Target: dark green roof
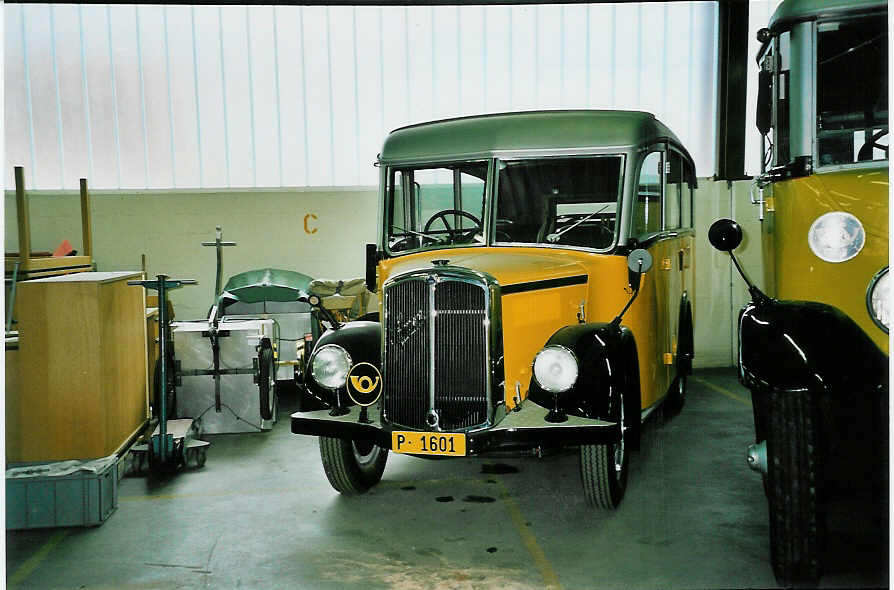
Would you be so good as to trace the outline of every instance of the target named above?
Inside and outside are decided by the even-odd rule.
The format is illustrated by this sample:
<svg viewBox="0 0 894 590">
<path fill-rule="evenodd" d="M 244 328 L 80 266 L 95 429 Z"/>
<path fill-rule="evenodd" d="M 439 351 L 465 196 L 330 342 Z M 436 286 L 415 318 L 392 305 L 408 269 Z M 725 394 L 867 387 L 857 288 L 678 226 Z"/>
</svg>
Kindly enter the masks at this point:
<svg viewBox="0 0 894 590">
<path fill-rule="evenodd" d="M 567 110 L 563 111 L 536 111 L 483 115 L 436 121 L 400 128 L 390 133 L 384 143 L 379 159 L 385 162 L 412 161 L 433 161 L 454 158 L 485 157 L 501 152 L 576 149 L 627 148 L 651 143 L 666 138 L 680 144 L 676 136 L 650 113 L 631 111 Z"/>
<path fill-rule="evenodd" d="M 778 7 L 771 18 L 769 27 L 775 34 L 790 29 L 795 23 L 824 18 L 833 18 L 848 15 L 881 11 L 887 10 L 887 0 L 785 0 Z"/>
<path fill-rule="evenodd" d="M 265 268 L 252 270 L 237 274 L 229 278 L 219 299 L 227 299 L 251 303 L 257 303 L 263 301 L 288 302 L 296 301 L 301 297 L 306 297 L 311 277 L 298 272 L 279 269 Z"/>
</svg>

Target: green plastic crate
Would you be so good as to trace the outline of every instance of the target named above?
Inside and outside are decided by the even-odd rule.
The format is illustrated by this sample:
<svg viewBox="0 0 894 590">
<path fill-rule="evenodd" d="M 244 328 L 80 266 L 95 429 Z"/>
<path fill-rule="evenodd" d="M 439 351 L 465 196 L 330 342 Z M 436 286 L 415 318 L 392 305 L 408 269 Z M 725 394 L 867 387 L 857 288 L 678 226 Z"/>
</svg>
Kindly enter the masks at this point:
<svg viewBox="0 0 894 590">
<path fill-rule="evenodd" d="M 100 526 L 118 507 L 118 460 L 97 472 L 83 471 L 61 476 L 48 476 L 44 475 L 6 479 L 6 529 L 11 530 L 55 527 Z"/>
</svg>

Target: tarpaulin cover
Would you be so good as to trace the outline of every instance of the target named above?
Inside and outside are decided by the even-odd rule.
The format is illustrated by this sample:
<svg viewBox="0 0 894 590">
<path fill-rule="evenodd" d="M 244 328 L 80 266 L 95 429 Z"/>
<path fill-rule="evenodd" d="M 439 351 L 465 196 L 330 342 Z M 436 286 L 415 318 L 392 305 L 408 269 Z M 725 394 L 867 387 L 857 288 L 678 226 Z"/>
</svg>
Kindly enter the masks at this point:
<svg viewBox="0 0 894 590">
<path fill-rule="evenodd" d="M 307 297 L 309 288 L 312 278 L 299 272 L 280 269 L 266 268 L 247 271 L 230 277 L 225 286 L 220 298 L 248 303 L 256 303 L 264 301 L 287 302 L 295 301 L 302 297 Z"/>
</svg>

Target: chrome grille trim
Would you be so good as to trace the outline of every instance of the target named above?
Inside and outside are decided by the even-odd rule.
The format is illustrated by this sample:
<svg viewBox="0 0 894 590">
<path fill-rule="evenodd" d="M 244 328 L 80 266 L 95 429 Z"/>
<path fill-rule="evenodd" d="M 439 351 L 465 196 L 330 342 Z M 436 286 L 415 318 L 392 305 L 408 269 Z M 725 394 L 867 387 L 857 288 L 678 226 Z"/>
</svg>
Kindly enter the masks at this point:
<svg viewBox="0 0 894 590">
<path fill-rule="evenodd" d="M 503 404 L 502 348 L 500 291 L 495 279 L 483 273 L 455 267 L 446 266 L 435 269 L 412 272 L 388 279 L 383 286 L 382 368 L 385 386 L 382 401 L 382 416 L 385 423 L 410 429 L 432 431 L 471 431 L 493 425 L 497 408 Z M 433 410 L 439 415 L 439 424 L 433 427 L 425 421 L 426 415 Z"/>
</svg>

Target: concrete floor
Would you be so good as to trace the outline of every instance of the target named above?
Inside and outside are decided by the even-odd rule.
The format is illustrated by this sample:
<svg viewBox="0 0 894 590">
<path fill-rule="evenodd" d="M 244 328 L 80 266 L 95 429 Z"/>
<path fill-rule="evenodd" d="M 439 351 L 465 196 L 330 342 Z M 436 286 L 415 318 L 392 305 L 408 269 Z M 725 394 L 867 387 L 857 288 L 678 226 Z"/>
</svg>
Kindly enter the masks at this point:
<svg viewBox="0 0 894 590">
<path fill-rule="evenodd" d="M 331 489 L 321 467 L 316 439 L 290 434 L 288 399 L 280 408 L 280 422 L 270 433 L 214 436 L 206 465 L 166 479 L 127 476 L 120 483 L 119 509 L 99 528 L 7 532 L 7 581 L 10 586 L 49 588 L 256 588 L 402 589 L 661 588 L 770 588 L 776 585 L 768 560 L 769 548 L 767 511 L 759 476 L 745 468 L 744 451 L 753 436 L 748 393 L 738 385 L 732 370 L 697 371 L 683 413 L 669 421 L 657 420 L 646 428 L 641 452 L 633 454 L 627 495 L 616 513 L 588 510 L 581 493 L 576 454 L 543 458 L 483 459 L 429 461 L 391 454 L 382 482 L 365 496 L 346 499 Z M 828 565 L 821 587 L 871 587 L 888 585 L 888 524 L 849 506 L 836 509 L 831 523 Z"/>
</svg>

